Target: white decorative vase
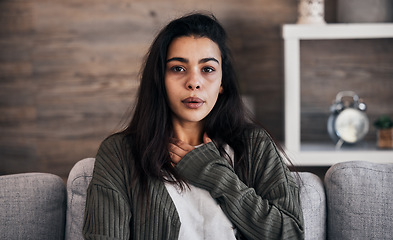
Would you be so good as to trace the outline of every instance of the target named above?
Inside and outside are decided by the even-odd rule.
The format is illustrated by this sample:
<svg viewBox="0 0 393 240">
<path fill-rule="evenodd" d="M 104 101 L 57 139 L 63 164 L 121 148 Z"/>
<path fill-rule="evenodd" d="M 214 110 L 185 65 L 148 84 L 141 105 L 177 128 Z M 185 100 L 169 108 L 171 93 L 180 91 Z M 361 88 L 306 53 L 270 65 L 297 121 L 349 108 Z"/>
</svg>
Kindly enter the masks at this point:
<svg viewBox="0 0 393 240">
<path fill-rule="evenodd" d="M 324 0 L 299 0 L 298 7 L 298 19 L 297 24 L 324 24 L 326 23 L 324 19 Z"/>
</svg>

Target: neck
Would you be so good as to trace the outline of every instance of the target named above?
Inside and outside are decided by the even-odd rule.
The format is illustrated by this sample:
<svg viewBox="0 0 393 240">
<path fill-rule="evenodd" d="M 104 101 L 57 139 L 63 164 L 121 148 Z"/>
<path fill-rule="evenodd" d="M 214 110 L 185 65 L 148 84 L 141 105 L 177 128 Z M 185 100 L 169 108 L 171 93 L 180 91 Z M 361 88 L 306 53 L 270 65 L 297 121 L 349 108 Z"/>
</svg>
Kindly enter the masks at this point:
<svg viewBox="0 0 393 240">
<path fill-rule="evenodd" d="M 193 146 L 196 146 L 202 143 L 203 143 L 203 123 L 201 122 L 196 122 L 198 123 L 193 122 L 185 123 L 181 123 L 177 121 L 174 121 L 173 124 L 174 133 L 174 137 Z"/>
</svg>

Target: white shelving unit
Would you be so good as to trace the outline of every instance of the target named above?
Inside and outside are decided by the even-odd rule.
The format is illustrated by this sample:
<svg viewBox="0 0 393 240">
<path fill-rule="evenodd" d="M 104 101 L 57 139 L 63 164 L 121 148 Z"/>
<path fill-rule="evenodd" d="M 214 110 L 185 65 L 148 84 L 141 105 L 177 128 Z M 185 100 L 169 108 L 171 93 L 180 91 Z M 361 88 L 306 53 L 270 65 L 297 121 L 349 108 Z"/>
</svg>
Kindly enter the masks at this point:
<svg viewBox="0 0 393 240">
<path fill-rule="evenodd" d="M 382 23 L 380 24 L 337 24 L 315 25 L 305 25 L 289 24 L 283 25 L 282 31 L 282 35 L 284 39 L 285 69 L 285 147 L 289 155 L 293 160 L 294 165 L 301 166 L 329 166 L 339 162 L 359 160 L 376 162 L 381 163 L 393 163 L 393 150 L 379 150 L 374 146 L 360 145 L 350 149 L 339 150 L 335 150 L 334 146 L 306 145 L 301 143 L 300 122 L 301 118 L 300 93 L 300 40 L 307 40 L 351 39 L 393 38 L 393 23 Z"/>
</svg>

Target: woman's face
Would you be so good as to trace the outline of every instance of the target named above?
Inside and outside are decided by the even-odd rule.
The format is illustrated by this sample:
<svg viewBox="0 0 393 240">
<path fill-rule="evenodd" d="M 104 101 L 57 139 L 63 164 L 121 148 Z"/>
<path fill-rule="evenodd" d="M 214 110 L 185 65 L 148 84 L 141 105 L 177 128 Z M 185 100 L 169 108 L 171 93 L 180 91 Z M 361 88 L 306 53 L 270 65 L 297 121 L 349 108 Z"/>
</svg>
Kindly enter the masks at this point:
<svg viewBox="0 0 393 240">
<path fill-rule="evenodd" d="M 210 112 L 214 106 L 217 100 L 219 94 L 223 91 L 221 86 L 222 80 L 222 76 L 221 53 L 217 44 L 208 38 L 204 37 L 180 37 L 173 40 L 168 49 L 165 77 L 165 84 L 170 106 L 173 116 L 173 120 L 180 123 L 193 122 L 199 122 L 205 118 Z"/>
</svg>

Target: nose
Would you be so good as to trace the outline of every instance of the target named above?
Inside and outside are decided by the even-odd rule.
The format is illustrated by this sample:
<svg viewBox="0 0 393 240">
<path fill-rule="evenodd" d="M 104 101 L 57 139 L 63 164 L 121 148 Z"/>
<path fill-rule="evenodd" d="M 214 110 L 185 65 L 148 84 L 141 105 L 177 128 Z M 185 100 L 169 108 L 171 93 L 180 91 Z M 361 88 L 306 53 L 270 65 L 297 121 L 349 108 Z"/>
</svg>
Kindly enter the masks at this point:
<svg viewBox="0 0 393 240">
<path fill-rule="evenodd" d="M 201 87 L 201 80 L 199 75 L 197 74 L 199 73 L 192 73 L 194 74 L 190 74 L 190 75 L 187 82 L 186 83 L 186 88 L 190 90 L 199 90 Z"/>
<path fill-rule="evenodd" d="M 200 85 L 198 83 L 194 83 L 190 82 L 187 84 L 187 88 L 191 90 L 195 90 L 200 89 Z"/>
</svg>

